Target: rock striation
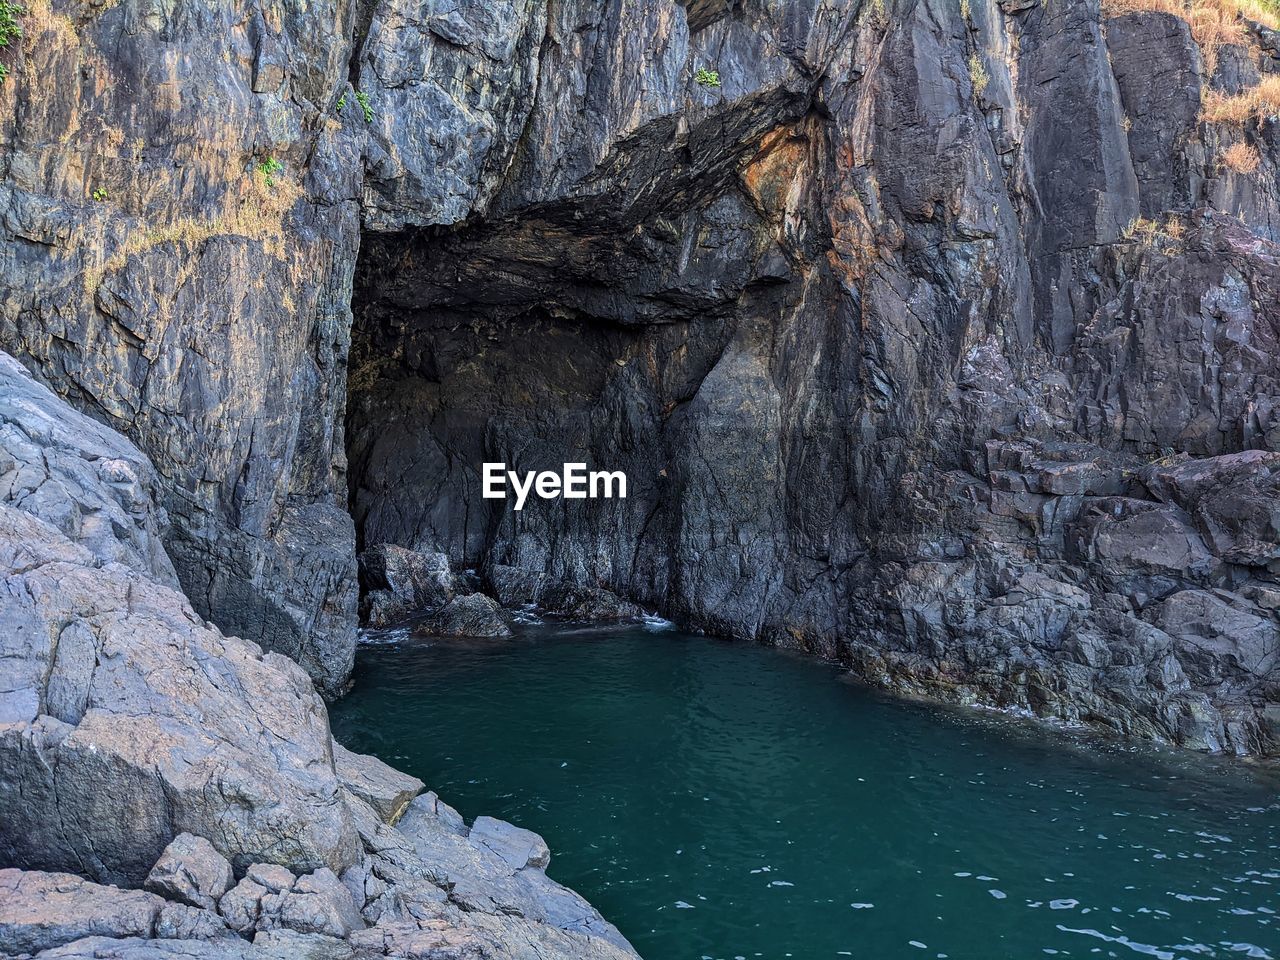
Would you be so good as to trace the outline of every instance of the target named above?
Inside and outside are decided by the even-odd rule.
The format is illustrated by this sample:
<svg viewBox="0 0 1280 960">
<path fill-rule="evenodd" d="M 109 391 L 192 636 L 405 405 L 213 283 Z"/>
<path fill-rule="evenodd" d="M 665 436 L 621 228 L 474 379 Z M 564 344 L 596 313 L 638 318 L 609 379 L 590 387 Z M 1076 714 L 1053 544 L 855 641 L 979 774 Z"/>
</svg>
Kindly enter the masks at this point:
<svg viewBox="0 0 1280 960">
<path fill-rule="evenodd" d="M 323 700 L 307 674 L 289 658 L 222 632 L 198 616 L 176 588 L 157 542 L 163 515 L 149 497 L 154 468 L 127 440 L 77 414 L 0 355 L 5 391 L 0 420 L 0 461 L 6 496 L 0 510 L 0 842 L 0 954 L 60 957 L 504 956 L 536 958 L 634 958 L 627 941 L 581 898 L 544 875 L 549 853 L 540 837 L 482 817 L 471 830 L 432 794 L 417 799 L 422 782 L 333 743 Z M 391 826 L 417 804 L 413 824 L 428 816 L 439 829 L 406 835 Z"/>
</svg>

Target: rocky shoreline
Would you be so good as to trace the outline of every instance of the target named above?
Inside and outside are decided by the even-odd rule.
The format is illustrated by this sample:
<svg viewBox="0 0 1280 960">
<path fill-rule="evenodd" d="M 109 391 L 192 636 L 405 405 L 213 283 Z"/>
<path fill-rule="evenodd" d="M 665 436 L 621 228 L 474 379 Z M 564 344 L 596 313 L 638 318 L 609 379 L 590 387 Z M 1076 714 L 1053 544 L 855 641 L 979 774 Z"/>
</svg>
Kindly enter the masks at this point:
<svg viewBox="0 0 1280 960">
<path fill-rule="evenodd" d="M 323 701 L 305 672 L 287 658 L 222 632 L 196 615 L 178 589 L 162 545 L 168 519 L 154 504 L 155 470 L 132 443 L 71 409 L 8 357 L 0 354 L 0 684 L 0 918 L 0 952 L 7 956 L 128 958 L 409 957 L 634 958 L 623 936 L 579 896 L 545 876 L 551 853 L 538 835 L 483 816 L 470 825 L 419 781 L 333 742 Z"/>
<path fill-rule="evenodd" d="M 1280 755 L 1280 9 L 1225 0 L 742 0 L 321 1 L 300 5 L 29 0 L 0 49 L 0 556 L 7 572 L 0 614 L 0 861 L 14 911 L 2 936 L 26 951 L 231 951 L 230 955 L 618 956 L 629 949 L 587 905 L 543 876 L 541 842 L 488 822 L 464 826 L 429 793 L 401 808 L 398 774 L 332 744 L 324 703 L 349 689 L 358 625 L 413 617 L 430 633 L 502 636 L 507 609 L 534 604 L 572 618 L 625 620 L 652 609 L 690 629 L 822 654 L 885 687 L 1237 755 Z M 627 475 L 627 498 L 530 503 L 520 512 L 481 496 L 480 464 L 500 461 L 523 475 L 573 462 Z M 219 856 L 238 882 L 220 894 L 175 892 L 176 875 L 226 877 Z M 59 927 L 36 909 L 43 901 L 85 905 L 79 921 Z"/>
</svg>

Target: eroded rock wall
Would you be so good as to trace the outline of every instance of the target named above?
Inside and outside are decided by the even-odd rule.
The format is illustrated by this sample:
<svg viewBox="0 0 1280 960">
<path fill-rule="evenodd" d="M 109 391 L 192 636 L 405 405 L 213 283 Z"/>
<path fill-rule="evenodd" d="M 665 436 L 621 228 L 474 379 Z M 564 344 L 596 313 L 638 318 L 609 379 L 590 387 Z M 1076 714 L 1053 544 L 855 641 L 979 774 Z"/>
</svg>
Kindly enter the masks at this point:
<svg viewBox="0 0 1280 960">
<path fill-rule="evenodd" d="M 10 75 L 0 87 L 0 288 L 0 344 L 80 409 L 130 437 L 154 461 L 171 527 L 166 545 L 178 577 L 196 609 L 225 629 L 295 658 L 330 693 L 346 684 L 353 655 L 356 595 L 351 523 L 344 507 L 343 411 L 360 185 L 359 113 L 334 109 L 346 83 L 354 10 L 346 0 L 307 5 L 124 2 L 93 5 L 75 0 L 34 0 L 20 19 L 24 37 L 4 52 Z"/>
<path fill-rule="evenodd" d="M 353 512 L 363 541 L 447 552 L 456 565 L 518 567 L 613 590 L 701 628 L 839 656 L 874 681 L 1215 749 L 1268 753 L 1277 747 L 1276 557 L 1269 460 L 1250 463 L 1246 553 L 1213 538 L 1197 506 L 1170 498 L 1148 466 L 1175 454 L 1199 458 L 1225 492 L 1234 452 L 1277 450 L 1277 268 L 1273 214 L 1277 153 L 1266 117 L 1210 123 L 1205 104 L 1243 92 L 1278 69 L 1271 31 L 1242 22 L 1239 43 L 1203 49 L 1185 19 L 1151 11 L 1114 16 L 1095 0 L 900 0 L 858 5 L 660 3 L 552 6 L 540 51 L 497 56 L 485 41 L 500 23 L 467 3 L 455 15 L 474 31 L 472 67 L 503 87 L 503 98 L 478 96 L 485 129 L 522 128 L 519 142 L 468 160 L 467 191 L 436 181 L 411 199 L 405 176 L 372 177 L 366 204 L 400 211 L 367 236 L 358 279 L 348 428 Z M 530 471 L 576 460 L 629 473 L 627 501 L 535 502 L 521 511 L 480 499 L 479 465 L 489 459 Z M 392 120 L 373 133 L 398 156 Z M 465 219 L 441 197 L 471 197 Z"/>
</svg>

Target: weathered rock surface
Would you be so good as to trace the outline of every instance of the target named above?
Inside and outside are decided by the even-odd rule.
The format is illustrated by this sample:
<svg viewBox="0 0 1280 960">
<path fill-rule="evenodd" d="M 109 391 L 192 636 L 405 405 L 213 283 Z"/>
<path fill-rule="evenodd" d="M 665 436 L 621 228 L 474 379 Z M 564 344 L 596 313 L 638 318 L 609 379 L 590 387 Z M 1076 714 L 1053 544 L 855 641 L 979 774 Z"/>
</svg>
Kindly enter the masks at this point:
<svg viewBox="0 0 1280 960">
<path fill-rule="evenodd" d="M 351 284 L 358 238 L 361 120 L 353 102 L 344 113 L 334 110 L 347 82 L 355 4 L 328 0 L 289 11 L 201 2 L 183 7 L 34 0 L 21 17 L 22 42 L 10 48 L 0 140 L 4 144 L 0 193 L 0 344 L 81 410 L 128 436 L 157 466 L 159 501 L 171 523 L 165 542 L 179 580 L 196 610 L 222 629 L 294 658 L 330 693 L 342 689 L 352 668 L 357 597 L 352 524 L 343 507 L 345 459 L 341 419 L 345 400 Z"/>
<path fill-rule="evenodd" d="M 83 545 L 101 562 L 118 562 L 167 585 L 177 587 L 177 578 L 163 546 L 168 516 L 155 505 L 159 478 L 147 457 L 117 433 L 70 409 L 7 354 L 0 353 L 0 500 L 48 522 L 70 539 Z"/>
<path fill-rule="evenodd" d="M 511 630 L 497 601 L 483 594 L 473 593 L 455 597 L 446 604 L 415 623 L 414 632 L 428 636 L 490 638 L 511 637 Z"/>
<path fill-rule="evenodd" d="M 1183 19 L 1160 12 L 1111 17 L 1100 3 L 890 0 L 882 4 L 675 4 L 656 0 L 616 10 L 571 1 L 552 10 L 460 3 L 440 27 L 429 10 L 395 9 L 433 39 L 381 29 L 359 55 L 361 80 L 392 88 L 401 112 L 374 123 L 375 166 L 356 288 L 348 435 L 353 513 L 363 541 L 446 552 L 455 568 L 475 567 L 506 604 L 555 586 L 605 590 L 697 628 L 821 652 L 890 687 L 1023 710 L 1208 749 L 1276 753 L 1278 683 L 1267 651 L 1276 625 L 1275 484 L 1268 470 L 1239 479 L 1227 457 L 1268 458 L 1280 450 L 1280 264 L 1273 188 L 1280 155 L 1264 121 L 1206 124 L 1200 110 L 1211 92 L 1233 94 L 1280 68 L 1255 31 L 1206 56 Z M 480 464 L 499 461 L 522 473 L 579 461 L 628 474 L 627 500 L 531 501 L 523 510 L 481 497 Z M 1169 634 L 1160 606 L 1182 591 L 1207 591 L 1241 614 L 1222 636 Z M 1209 475 L 1207 499 L 1146 486 L 1145 477 L 1175 451 Z M 435 58 L 493 82 L 502 92 L 476 98 L 399 80 L 434 77 Z M 432 150 L 412 143 L 410 130 L 428 116 L 452 137 L 484 130 L 431 176 Z M 1232 143 L 1258 151 L 1255 171 L 1235 171 L 1221 159 Z M 694 80 L 702 67 L 718 71 L 719 88 Z"/>
<path fill-rule="evenodd" d="M 344 787 L 376 811 L 384 822 L 392 825 L 398 820 L 412 800 L 422 792 L 425 786 L 421 780 L 396 770 L 372 756 L 357 754 L 334 742 L 333 747 L 335 773 Z"/>
<path fill-rule="evenodd" d="M 438 552 L 420 553 L 391 544 L 379 544 L 362 553 L 359 559 L 363 618 L 371 626 L 382 627 L 403 619 L 422 609 L 443 606 L 451 601 L 458 589 L 447 555 Z"/>
<path fill-rule="evenodd" d="M 236 637 L 225 637 L 194 614 L 182 595 L 117 564 L 105 565 L 37 518 L 0 505 L 0 685 L 5 691 L 0 741 L 0 861 L 82 873 L 102 881 L 140 884 L 177 830 L 219 839 L 221 852 L 240 867 L 261 859 L 344 870 L 358 855 L 358 841 L 342 802 L 333 768 L 326 712 L 308 677 L 291 660 Z"/>
<path fill-rule="evenodd" d="M 13 953 L 33 953 L 89 936 L 132 937 L 151 937 L 165 900 L 153 894 L 92 883 L 72 874 L 28 872 L 13 869 L 0 869 L 0 949 Z"/>
<path fill-rule="evenodd" d="M 234 875 L 230 862 L 218 852 L 207 839 L 187 833 L 180 833 L 170 842 L 148 874 L 145 883 L 146 888 L 169 899 L 176 900 L 207 910 L 215 909 L 218 900 L 234 883 Z"/>
<path fill-rule="evenodd" d="M 1091 630 L 1122 646 L 1174 589 L 1220 589 L 1260 606 L 1276 582 L 1272 480 L 1258 475 L 1192 503 L 1114 483 L 1114 461 L 1154 462 L 1176 452 L 1200 460 L 1280 449 L 1278 149 L 1264 117 L 1208 123 L 1203 105 L 1277 74 L 1273 34 L 1242 21 L 1238 42 L 1202 51 L 1185 19 L 1163 12 L 1111 13 L 1107 3 L 914 0 L 837 4 L 767 0 L 734 5 L 651 0 L 604 8 L 593 2 L 323 3 L 281 13 L 197 3 L 180 11 L 43 0 L 30 11 L 4 114 L 0 343 L 80 409 L 127 434 L 154 462 L 168 556 L 195 609 L 224 629 L 294 658 L 331 694 L 350 674 L 356 601 L 353 524 L 341 507 L 345 484 L 362 546 L 444 552 L 454 569 L 514 570 L 569 589 L 602 590 L 704 630 L 819 650 L 886 678 L 874 658 L 903 652 L 898 593 L 934 609 L 974 591 L 922 656 L 980 701 L 1028 706 L 1003 680 L 1042 635 L 973 648 L 958 625 L 1032 574 L 1086 591 Z M 481 497 L 478 469 L 487 460 L 530 471 L 578 461 L 628 472 L 627 500 L 535 501 L 524 512 Z M 1041 709 L 1183 741 L 1167 720 L 1171 694 L 1153 693 L 1136 721 L 1112 715 L 1117 689 L 1091 666 Z M 987 441 L 1088 446 L 1024 490 L 985 463 Z M 1270 679 L 1245 699 L 1203 708 L 1253 732 L 1222 747 L 1269 751 Z M 953 523 L 964 474 L 991 516 Z M 389 586 L 369 594 L 378 617 L 402 613 Z"/>
</svg>

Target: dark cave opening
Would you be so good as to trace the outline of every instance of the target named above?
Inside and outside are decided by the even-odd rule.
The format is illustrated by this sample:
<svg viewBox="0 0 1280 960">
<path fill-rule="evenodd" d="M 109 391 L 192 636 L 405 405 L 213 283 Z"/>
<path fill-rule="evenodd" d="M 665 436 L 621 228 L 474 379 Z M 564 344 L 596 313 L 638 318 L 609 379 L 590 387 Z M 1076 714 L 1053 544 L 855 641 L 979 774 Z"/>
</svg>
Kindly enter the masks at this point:
<svg viewBox="0 0 1280 960">
<path fill-rule="evenodd" d="M 829 278 L 806 267 L 804 249 L 780 242 L 779 224 L 759 200 L 773 185 L 756 178 L 709 178 L 702 193 L 684 188 L 641 210 L 639 222 L 607 216 L 598 205 L 554 207 L 521 218 L 365 235 L 357 268 L 346 430 L 350 506 L 361 551 L 383 543 L 446 556 L 454 570 L 475 569 L 504 604 L 523 597 L 503 595 L 512 571 L 548 582 L 598 588 L 718 633 L 756 637 L 782 581 L 792 514 L 828 511 L 808 525 L 829 528 L 838 475 L 813 477 L 802 495 L 786 491 L 788 455 L 802 464 L 832 428 L 826 413 L 785 438 L 785 408 L 797 402 L 811 412 L 832 402 L 820 384 L 791 377 L 780 351 L 795 335 L 812 341 L 799 354 L 824 354 L 837 298 L 814 293 Z M 517 471 L 559 471 L 566 462 L 626 474 L 629 495 L 617 500 L 531 500 L 521 512 L 508 501 L 482 498 L 481 470 L 485 462 L 500 462 Z M 786 317 L 821 311 L 795 334 L 785 331 Z M 834 551 L 819 544 L 820 565 Z"/>
</svg>

